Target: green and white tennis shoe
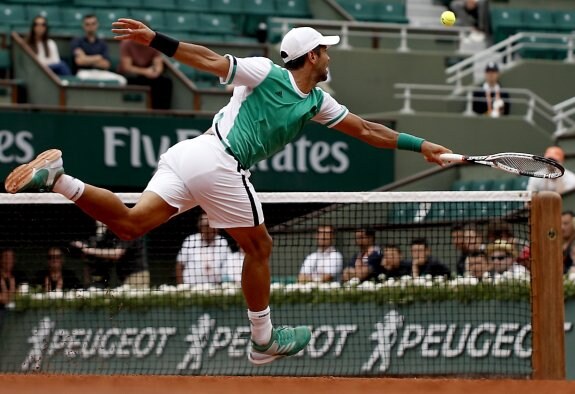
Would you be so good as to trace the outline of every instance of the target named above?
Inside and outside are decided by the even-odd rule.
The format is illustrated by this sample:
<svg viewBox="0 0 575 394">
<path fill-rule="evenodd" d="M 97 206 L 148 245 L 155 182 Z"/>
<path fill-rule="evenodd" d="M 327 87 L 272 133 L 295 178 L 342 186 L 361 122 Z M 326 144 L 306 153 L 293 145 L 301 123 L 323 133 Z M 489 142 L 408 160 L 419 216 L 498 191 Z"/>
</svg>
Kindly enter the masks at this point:
<svg viewBox="0 0 575 394">
<path fill-rule="evenodd" d="M 33 192 L 51 192 L 55 183 L 64 172 L 62 156 L 62 152 L 57 149 L 50 149 L 39 154 L 35 159 L 28 163 L 21 165 L 12 171 L 5 180 L 5 185 L 6 191 L 10 193 Z"/>
<path fill-rule="evenodd" d="M 270 363 L 280 358 L 292 356 L 298 353 L 306 347 L 311 338 L 311 331 L 309 327 L 305 326 L 299 326 L 294 328 L 290 327 L 280 327 L 272 329 L 272 334 L 269 344 L 262 346 L 257 344 L 252 341 L 250 350 L 248 354 L 248 358 L 250 362 L 256 365 L 262 365 Z"/>
</svg>

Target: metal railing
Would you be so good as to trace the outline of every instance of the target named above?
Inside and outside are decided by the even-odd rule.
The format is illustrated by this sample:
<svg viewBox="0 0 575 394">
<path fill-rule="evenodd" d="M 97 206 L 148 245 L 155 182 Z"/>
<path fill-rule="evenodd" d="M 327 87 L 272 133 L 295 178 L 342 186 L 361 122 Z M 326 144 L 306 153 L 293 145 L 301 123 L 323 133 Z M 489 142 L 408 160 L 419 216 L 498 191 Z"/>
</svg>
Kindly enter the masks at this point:
<svg viewBox="0 0 575 394">
<path fill-rule="evenodd" d="M 341 41 L 337 48 L 342 49 L 351 49 L 350 37 L 365 37 L 373 39 L 375 41 L 382 38 L 395 38 L 399 39 L 399 44 L 396 49 L 400 52 L 407 52 L 411 50 L 409 46 L 410 40 L 439 40 L 452 41 L 460 46 L 461 41 L 473 30 L 469 27 L 440 27 L 436 28 L 430 27 L 415 27 L 403 24 L 348 21 L 342 21 L 311 19 L 283 18 L 271 18 L 270 32 L 275 33 L 280 33 L 283 37 L 292 27 L 305 26 L 309 26 L 320 30 L 325 34 L 336 34 L 341 37 Z"/>
<path fill-rule="evenodd" d="M 575 132 L 575 97 L 566 100 L 553 106 L 555 113 L 554 120 L 556 124 L 555 136 L 565 135 L 566 133 Z"/>
<path fill-rule="evenodd" d="M 503 69 L 507 69 L 514 66 L 518 58 L 520 51 L 528 49 L 549 49 L 562 50 L 566 51 L 565 62 L 572 64 L 575 60 L 574 50 L 575 46 L 575 33 L 567 34 L 526 32 L 520 32 L 510 37 L 451 66 L 446 69 L 447 82 L 454 84 L 456 92 L 462 87 L 464 78 L 474 75 L 478 65 L 482 66 L 489 61 L 498 61 Z M 541 42 L 538 40 L 557 40 L 559 43 L 547 42 Z"/>
<path fill-rule="evenodd" d="M 474 86 L 461 87 L 459 91 L 455 95 L 451 86 L 398 83 L 394 85 L 395 89 L 401 90 L 401 93 L 396 93 L 393 97 L 404 100 L 400 112 L 406 114 L 412 114 L 416 112 L 413 108 L 412 103 L 415 100 L 456 102 L 463 103 L 465 107 L 462 115 L 471 116 L 477 115 L 473 112 L 473 103 L 474 99 L 473 94 L 478 88 Z M 504 90 L 510 94 L 509 103 L 514 104 L 525 105 L 525 112 L 523 116 L 527 122 L 538 125 L 539 127 L 552 133 L 557 129 L 557 113 L 553 106 L 533 92 L 527 89 L 512 88 Z"/>
</svg>

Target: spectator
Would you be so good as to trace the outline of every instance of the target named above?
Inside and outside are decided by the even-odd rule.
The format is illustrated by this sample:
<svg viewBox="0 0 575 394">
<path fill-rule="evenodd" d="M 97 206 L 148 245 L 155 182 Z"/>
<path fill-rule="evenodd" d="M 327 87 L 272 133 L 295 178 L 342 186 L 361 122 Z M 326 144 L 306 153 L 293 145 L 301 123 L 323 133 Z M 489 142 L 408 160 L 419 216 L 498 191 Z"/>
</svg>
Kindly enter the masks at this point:
<svg viewBox="0 0 575 394">
<path fill-rule="evenodd" d="M 0 252 L 0 309 L 3 310 L 6 306 L 12 302 L 16 291 L 17 280 L 14 274 L 15 258 L 15 253 L 13 249 L 5 249 Z"/>
<path fill-rule="evenodd" d="M 171 106 L 172 84 L 171 79 L 162 75 L 164 68 L 163 58 L 160 52 L 148 46 L 141 45 L 130 40 L 125 40 L 120 43 L 120 60 L 119 73 L 125 76 L 129 85 L 143 85 L 150 86 L 152 99 L 152 108 L 157 109 L 169 109 Z"/>
<path fill-rule="evenodd" d="M 34 18 L 26 40 L 29 46 L 36 55 L 40 63 L 48 67 L 56 74 L 62 76 L 67 76 L 72 74 L 68 65 L 60 59 L 58 48 L 55 42 L 49 36 L 49 26 L 46 18 L 42 16 L 38 16 Z"/>
<path fill-rule="evenodd" d="M 402 260 L 402 254 L 401 250 L 399 246 L 394 244 L 386 244 L 383 249 L 383 257 L 381 260 L 379 275 L 385 275 L 385 278 L 396 278 L 411 275 L 411 267 L 409 262 Z"/>
<path fill-rule="evenodd" d="M 474 277 L 479 279 L 483 279 L 487 273 L 491 277 L 493 273 L 493 267 L 488 258 L 485 251 L 475 251 L 468 256 L 467 261 L 467 271 L 465 276 L 469 276 Z"/>
<path fill-rule="evenodd" d="M 575 230 L 574 219 L 575 213 L 571 211 L 564 211 L 561 215 L 561 227 L 563 243 L 562 245 L 563 253 L 563 270 L 564 274 L 568 273 L 573 267 L 573 262 L 575 258 Z"/>
<path fill-rule="evenodd" d="M 348 281 L 351 279 L 356 278 L 362 281 L 368 280 L 378 275 L 380 263 L 382 258 L 381 249 L 375 245 L 375 231 L 371 229 L 361 229 L 356 231 L 355 236 L 356 245 L 359 247 L 359 252 L 352 258 L 343 271 L 342 278 L 344 282 Z"/>
<path fill-rule="evenodd" d="M 423 277 L 427 275 L 436 276 L 441 276 L 450 277 L 451 275 L 449 268 L 447 267 L 431 255 L 431 250 L 426 239 L 424 238 L 415 238 L 411 244 L 411 273 L 414 278 Z"/>
<path fill-rule="evenodd" d="M 337 277 L 341 272 L 343 263 L 343 259 L 342 255 L 334 246 L 334 228 L 330 225 L 323 225 L 318 227 L 316 235 L 317 250 L 306 257 L 303 263 L 298 276 L 298 282 L 302 283 L 309 282 L 328 282 L 335 281 Z"/>
<path fill-rule="evenodd" d="M 469 225 L 463 228 L 463 236 L 461 249 L 461 253 L 457 260 L 456 265 L 456 272 L 458 276 L 462 276 L 465 274 L 466 270 L 467 257 L 471 254 L 478 251 L 482 250 L 483 247 L 482 242 L 482 237 L 475 226 Z"/>
<path fill-rule="evenodd" d="M 127 85 L 126 77 L 109 71 L 111 66 L 107 43 L 102 39 L 98 38 L 97 33 L 99 25 L 97 17 L 92 14 L 84 15 L 82 27 L 84 31 L 84 36 L 75 38 L 71 41 L 71 48 L 76 76 L 81 79 L 104 80 L 115 80 L 121 85 Z"/>
<path fill-rule="evenodd" d="M 100 222 L 97 222 L 97 231 L 95 236 L 90 238 L 88 242 L 76 241 L 72 242 L 72 246 L 78 248 L 88 260 L 85 270 L 85 278 L 88 288 L 92 286 L 101 288 L 110 287 L 110 271 L 114 265 L 118 280 L 123 284 L 135 288 L 150 288 L 150 277 L 146 252 L 143 238 L 139 238 L 129 241 L 120 240 L 109 228 Z"/>
<path fill-rule="evenodd" d="M 527 185 L 527 190 L 532 191 L 554 191 L 560 194 L 563 194 L 570 191 L 575 190 L 575 173 L 565 168 L 565 172 L 562 177 L 555 179 L 530 178 Z M 544 157 L 552 159 L 563 165 L 565 159 L 565 154 L 562 148 L 555 146 L 549 146 L 544 153 Z"/>
<path fill-rule="evenodd" d="M 42 286 L 42 290 L 45 292 L 60 290 L 68 290 L 81 288 L 80 282 L 73 271 L 68 269 L 63 268 L 64 264 L 64 256 L 61 248 L 57 247 L 53 247 L 48 250 L 48 255 L 47 268 L 39 272 L 37 282 Z"/>
<path fill-rule="evenodd" d="M 497 240 L 504 240 L 513 245 L 517 258 L 517 262 L 523 265 L 528 269 L 530 268 L 530 262 L 528 254 L 529 248 L 529 240 L 519 238 L 514 235 L 511 225 L 504 221 L 498 219 L 489 223 L 487 230 L 487 243 L 491 243 Z"/>
<path fill-rule="evenodd" d="M 501 274 L 505 272 L 510 272 L 514 274 L 528 275 L 528 270 L 523 266 L 516 262 L 517 254 L 514 245 L 504 240 L 497 240 L 492 243 L 488 244 L 486 248 L 487 256 L 492 267 L 492 272 Z"/>
<path fill-rule="evenodd" d="M 510 95 L 502 89 L 499 80 L 499 68 L 497 64 L 493 62 L 489 62 L 486 66 L 485 71 L 485 82 L 481 85 L 481 89 L 473 91 L 473 111 L 478 114 L 490 116 L 496 118 L 510 113 Z"/>
<path fill-rule="evenodd" d="M 449 7 L 457 16 L 457 26 L 468 26 L 472 27 L 484 37 L 490 34 L 490 29 L 489 0 L 452 0 Z"/>
<path fill-rule="evenodd" d="M 241 283 L 243 267 L 243 263 L 245 258 L 245 253 L 237 243 L 235 240 L 231 239 L 231 241 L 228 241 L 230 250 L 222 273 L 222 282 L 226 282 Z"/>
<path fill-rule="evenodd" d="M 229 251 L 227 240 L 218 234 L 217 229 L 210 228 L 206 212 L 202 212 L 198 220 L 198 224 L 199 232 L 186 237 L 177 256 L 176 271 L 176 280 L 178 284 L 222 283 L 222 268 L 227 262 Z"/>
</svg>

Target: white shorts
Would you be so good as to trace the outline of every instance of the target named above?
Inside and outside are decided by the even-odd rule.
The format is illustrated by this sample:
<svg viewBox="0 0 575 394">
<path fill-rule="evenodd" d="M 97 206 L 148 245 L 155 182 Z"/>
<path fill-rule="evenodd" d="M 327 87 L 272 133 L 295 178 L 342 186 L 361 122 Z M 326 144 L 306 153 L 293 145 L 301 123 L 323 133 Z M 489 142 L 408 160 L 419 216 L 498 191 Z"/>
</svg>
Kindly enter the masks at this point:
<svg viewBox="0 0 575 394">
<path fill-rule="evenodd" d="M 178 209 L 178 214 L 199 205 L 207 214 L 211 228 L 254 227 L 264 222 L 261 204 L 249 179 L 250 173 L 239 168 L 239 163 L 229 154 L 225 152 L 223 145 L 216 135 L 204 134 L 190 140 L 184 140 L 173 146 L 160 157 L 158 168 L 145 190 L 154 192 L 170 205 Z"/>
</svg>

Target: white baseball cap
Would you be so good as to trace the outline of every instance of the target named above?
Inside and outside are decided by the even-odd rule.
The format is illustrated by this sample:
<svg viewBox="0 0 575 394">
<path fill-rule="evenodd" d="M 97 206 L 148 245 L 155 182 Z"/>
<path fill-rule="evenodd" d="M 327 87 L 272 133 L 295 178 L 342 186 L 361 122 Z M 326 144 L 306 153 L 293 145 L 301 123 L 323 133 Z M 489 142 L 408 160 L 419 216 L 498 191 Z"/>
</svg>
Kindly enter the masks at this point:
<svg viewBox="0 0 575 394">
<path fill-rule="evenodd" d="M 340 40 L 340 36 L 324 36 L 316 30 L 310 27 L 298 27 L 290 30 L 284 37 L 281 43 L 280 50 L 280 54 L 285 64 L 286 63 L 308 53 L 320 45 L 330 46 L 338 44 Z"/>
</svg>

